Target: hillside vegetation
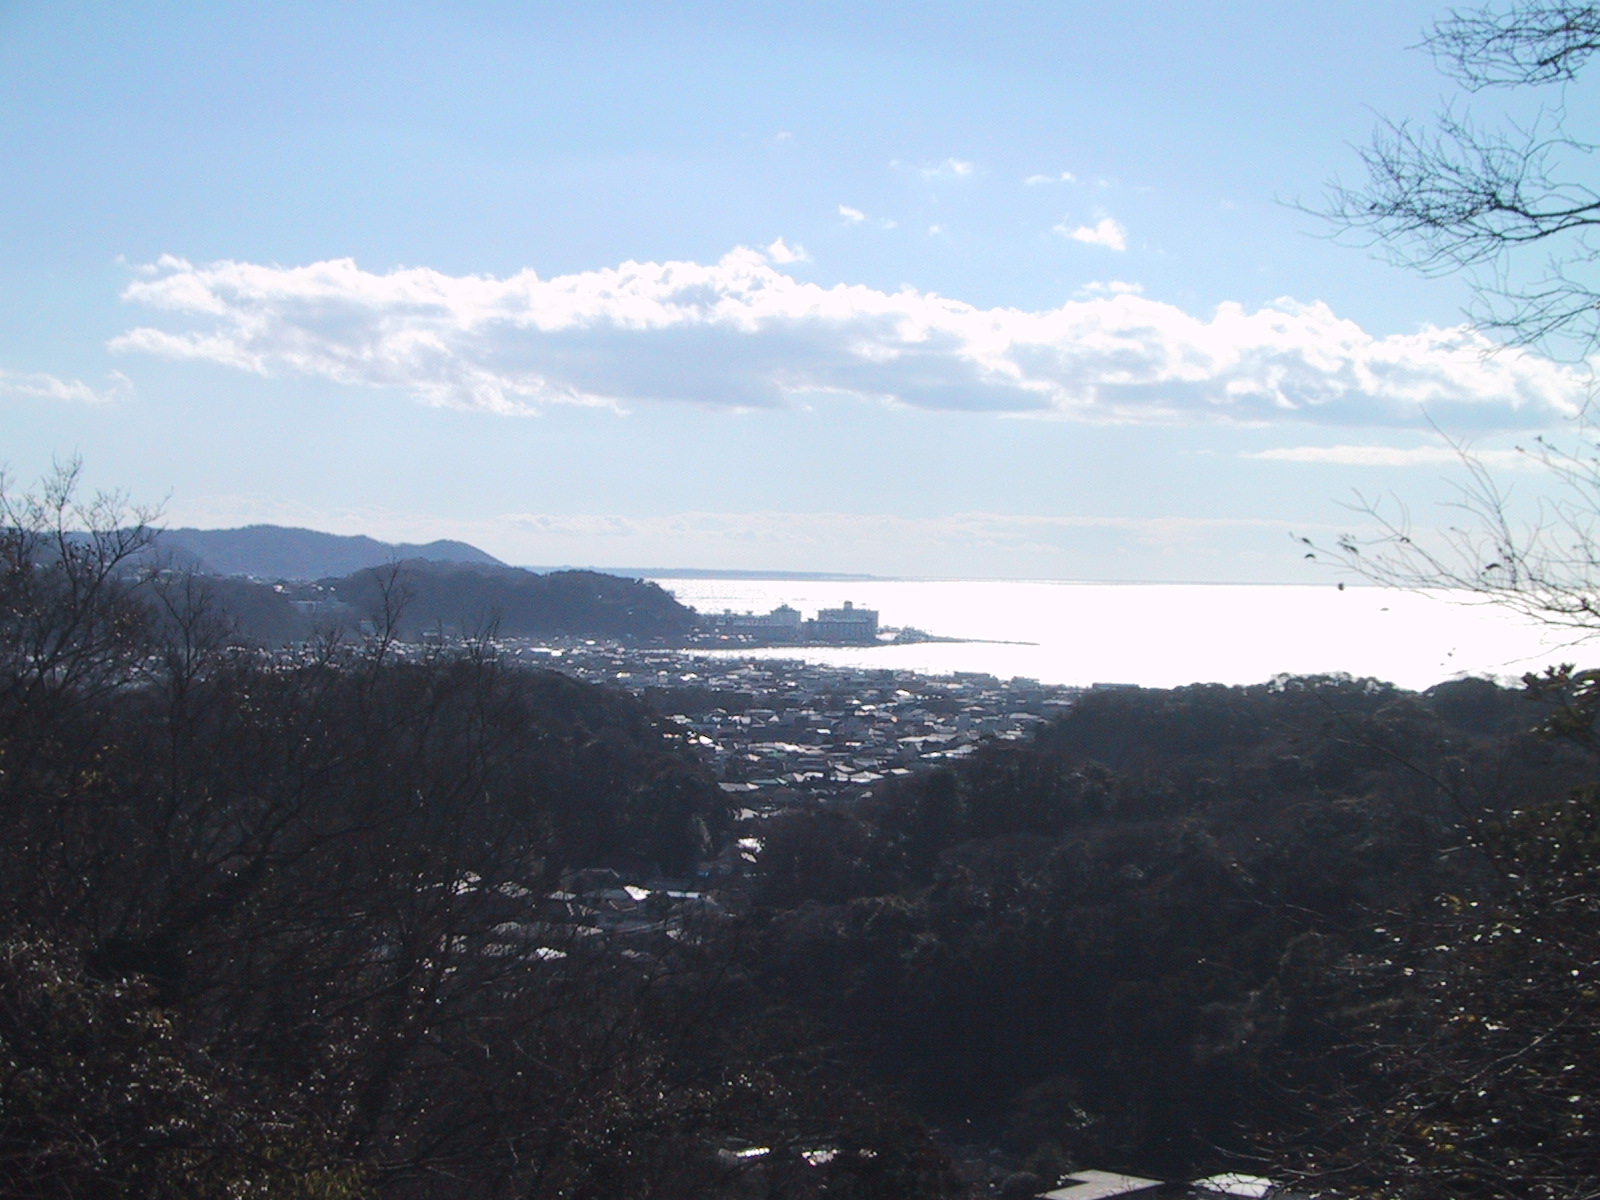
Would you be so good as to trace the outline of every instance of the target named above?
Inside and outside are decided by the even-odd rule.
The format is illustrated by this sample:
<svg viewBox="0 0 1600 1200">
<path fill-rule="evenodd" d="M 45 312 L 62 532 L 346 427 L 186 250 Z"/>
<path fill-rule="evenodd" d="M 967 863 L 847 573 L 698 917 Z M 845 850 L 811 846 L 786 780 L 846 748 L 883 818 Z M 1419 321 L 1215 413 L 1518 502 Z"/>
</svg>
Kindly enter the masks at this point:
<svg viewBox="0 0 1600 1200">
<path fill-rule="evenodd" d="M 612 867 L 639 878 L 688 874 L 727 837 L 725 797 L 682 739 L 627 696 L 500 663 L 481 644 L 398 659 L 384 637 L 273 654 L 238 648 L 205 580 L 169 575 L 131 584 L 123 568 L 142 551 L 141 537 L 109 522 L 86 539 L 66 536 L 78 513 L 52 519 L 0 529 L 0 1197 L 215 1197 L 737 1197 L 749 1194 L 744 1146 L 779 1147 L 770 1164 L 754 1163 L 778 1195 L 949 1196 L 952 1176 L 916 1120 L 876 1096 L 752 986 L 739 926 L 713 904 L 615 938 L 563 916 L 569 867 Z"/>
<path fill-rule="evenodd" d="M 859 810 L 793 813 L 768 830 L 760 893 L 768 986 L 815 1014 L 941 1126 L 1008 1149 L 1045 1186 L 1072 1164 L 1183 1178 L 1223 1169 L 1294 1173 L 1335 1195 L 1589 1196 L 1600 1081 L 1586 1043 L 1600 1027 L 1593 788 L 1593 681 L 1556 676 L 1529 694 L 1467 679 L 1416 696 L 1370 680 L 1289 678 L 1255 687 L 1092 692 L 1027 744 L 991 744 L 967 762 L 891 785 Z"/>
<path fill-rule="evenodd" d="M 543 574 L 502 566 L 407 562 L 394 567 L 374 568 L 320 584 L 332 598 L 356 615 L 380 612 L 387 603 L 395 606 L 397 633 L 414 638 L 434 631 L 459 636 L 492 630 L 504 636 L 571 636 L 630 639 L 679 639 L 695 627 L 696 614 L 655 583 L 595 572 L 572 570 Z"/>
<path fill-rule="evenodd" d="M 497 600 L 519 621 L 558 622 L 561 603 L 606 605 L 637 620 L 627 581 L 559 580 L 550 608 L 510 606 L 536 586 L 496 568 L 436 568 L 401 606 L 392 572 L 339 582 L 348 606 L 369 586 L 388 622 L 276 652 L 243 645 L 215 579 L 136 572 L 144 537 L 57 490 L 57 506 L 9 507 L 0 549 L 0 1196 L 781 1200 L 1034 1195 L 1084 1166 L 1180 1179 L 1226 1169 L 1293 1177 L 1314 1193 L 1416 1200 L 1593 1197 L 1600 1155 L 1600 829 L 1595 764 L 1600 675 L 1558 669 L 1517 691 L 1467 679 L 1414 695 L 1373 680 L 1287 677 L 1254 687 L 1095 690 L 1022 741 L 990 740 L 950 765 L 878 782 L 865 800 L 808 804 L 741 825 L 689 736 L 627 695 L 501 662 L 488 638 L 445 639 L 397 652 L 393 631 L 436 614 L 468 592 Z"/>
<path fill-rule="evenodd" d="M 542 574 L 506 566 L 439 563 L 415 559 L 303 584 L 270 584 L 249 579 L 169 571 L 172 583 L 226 622 L 231 640 L 243 645 L 282 647 L 328 635 L 355 636 L 381 628 L 389 635 L 408 641 L 496 636 L 542 638 L 573 637 L 641 641 L 678 641 L 695 628 L 698 616 L 655 583 L 586 571 L 561 571 Z M 148 598 L 157 612 L 165 605 L 149 582 L 135 592 Z"/>
</svg>

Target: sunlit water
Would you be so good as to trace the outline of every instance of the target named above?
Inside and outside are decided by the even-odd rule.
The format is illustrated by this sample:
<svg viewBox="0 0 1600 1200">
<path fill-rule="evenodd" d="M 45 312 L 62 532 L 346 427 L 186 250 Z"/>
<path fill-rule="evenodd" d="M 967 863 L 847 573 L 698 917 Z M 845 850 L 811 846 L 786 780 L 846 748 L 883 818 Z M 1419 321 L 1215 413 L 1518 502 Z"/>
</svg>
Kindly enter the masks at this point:
<svg viewBox="0 0 1600 1200">
<path fill-rule="evenodd" d="M 897 581 L 833 582 L 660 578 L 661 585 L 701 612 L 766 611 L 786 602 L 808 615 L 846 601 L 879 610 L 882 625 L 912 626 L 934 634 L 994 641 L 852 648 L 797 647 L 743 652 L 844 666 L 886 667 L 935 674 L 969 671 L 1069 685 L 1116 682 L 1165 687 L 1194 682 L 1255 683 L 1280 674 L 1344 673 L 1375 677 L 1417 690 L 1466 673 L 1513 678 L 1555 662 L 1600 663 L 1600 643 L 1574 644 L 1570 631 L 1555 632 L 1491 606 L 1451 600 L 1447 594 L 1414 594 L 1369 587 L 1225 585 L 1108 584 L 992 581 Z"/>
</svg>

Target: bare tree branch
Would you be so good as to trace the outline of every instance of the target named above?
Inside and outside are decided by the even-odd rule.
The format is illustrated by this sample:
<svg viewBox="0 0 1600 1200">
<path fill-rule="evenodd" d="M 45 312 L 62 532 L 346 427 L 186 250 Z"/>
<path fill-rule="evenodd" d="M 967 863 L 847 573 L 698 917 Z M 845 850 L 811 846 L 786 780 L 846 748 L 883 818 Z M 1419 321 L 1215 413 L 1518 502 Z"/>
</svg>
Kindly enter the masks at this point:
<svg viewBox="0 0 1600 1200">
<path fill-rule="evenodd" d="M 1525 124 L 1484 124 L 1462 108 L 1447 107 L 1426 124 L 1383 118 L 1360 155 L 1366 178 L 1359 186 L 1333 182 L 1320 205 L 1307 206 L 1339 235 L 1376 250 L 1392 262 L 1431 276 L 1466 270 L 1472 274 L 1476 301 L 1469 315 L 1475 324 L 1513 344 L 1567 352 L 1585 360 L 1600 338 L 1600 285 L 1592 272 L 1600 247 L 1593 239 L 1600 220 L 1600 191 L 1588 182 L 1587 159 L 1596 147 L 1567 133 L 1564 104 L 1558 98 Z M 1469 89 L 1570 83 L 1600 43 L 1600 8 L 1536 0 L 1505 7 L 1455 12 L 1439 22 L 1424 43 L 1442 69 Z M 1538 243 L 1546 252 L 1543 261 L 1529 260 L 1528 249 Z"/>
<path fill-rule="evenodd" d="M 1424 44 L 1433 53 L 1440 68 L 1471 89 L 1570 82 L 1587 59 L 1600 45 L 1600 7 L 1535 0 L 1526 0 L 1503 8 L 1453 12 L 1438 23 Z"/>
<path fill-rule="evenodd" d="M 1577 641 L 1600 633 L 1600 444 L 1590 432 L 1567 447 L 1541 437 L 1521 450 L 1557 484 L 1553 494 L 1541 497 L 1522 519 L 1513 514 L 1513 494 L 1467 446 L 1456 445 L 1464 476 L 1452 505 L 1460 520 L 1441 530 L 1419 528 L 1398 498 L 1358 496 L 1354 508 L 1371 522 L 1367 533 L 1342 535 L 1330 546 L 1301 539 L 1314 556 L 1335 562 L 1374 582 L 1407 590 L 1452 591 L 1489 601 L 1553 628 L 1569 630 Z"/>
</svg>

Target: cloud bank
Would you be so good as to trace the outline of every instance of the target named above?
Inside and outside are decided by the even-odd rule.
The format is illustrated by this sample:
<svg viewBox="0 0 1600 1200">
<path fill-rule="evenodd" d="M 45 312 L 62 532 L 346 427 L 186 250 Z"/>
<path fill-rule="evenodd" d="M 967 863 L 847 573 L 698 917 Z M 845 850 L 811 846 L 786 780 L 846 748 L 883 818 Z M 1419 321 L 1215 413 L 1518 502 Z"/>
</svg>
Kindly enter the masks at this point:
<svg viewBox="0 0 1600 1200">
<path fill-rule="evenodd" d="M 1533 470 L 1542 468 L 1542 461 L 1537 454 L 1528 454 L 1518 450 L 1459 450 L 1446 446 L 1401 447 L 1341 444 L 1328 446 L 1300 446 L 1275 448 L 1243 454 L 1245 458 L 1268 461 L 1367 467 L 1390 467 L 1403 468 L 1433 465 L 1459 467 L 1465 459 L 1499 470 Z"/>
<path fill-rule="evenodd" d="M 133 385 L 127 377 L 119 372 L 111 372 L 106 388 L 98 389 L 83 381 L 75 379 L 64 379 L 47 373 L 21 373 L 0 369 L 0 396 L 84 404 L 101 404 L 126 399 L 133 393 Z"/>
<path fill-rule="evenodd" d="M 1423 411 L 1444 427 L 1464 430 L 1541 428 L 1576 412 L 1583 399 L 1583 371 L 1511 349 L 1494 355 L 1482 337 L 1459 327 L 1377 338 L 1320 304 L 1281 300 L 1255 311 L 1227 302 L 1205 318 L 1132 292 L 1081 297 L 1050 309 L 981 308 L 928 291 L 805 282 L 784 271 L 786 252 L 738 248 L 715 263 L 643 262 L 543 279 L 530 269 L 508 277 L 456 276 L 421 267 L 374 274 L 346 258 L 292 267 L 225 261 L 201 265 L 165 256 L 126 288 L 124 299 L 162 313 L 162 322 L 133 328 L 110 342 L 112 349 L 222 364 L 255 374 L 402 390 L 429 404 L 509 414 L 560 404 L 621 406 L 660 401 L 749 410 L 778 405 L 799 394 L 829 392 L 931 409 L 1023 414 L 1099 422 L 1304 422 L 1356 426 L 1416 426 Z"/>
</svg>

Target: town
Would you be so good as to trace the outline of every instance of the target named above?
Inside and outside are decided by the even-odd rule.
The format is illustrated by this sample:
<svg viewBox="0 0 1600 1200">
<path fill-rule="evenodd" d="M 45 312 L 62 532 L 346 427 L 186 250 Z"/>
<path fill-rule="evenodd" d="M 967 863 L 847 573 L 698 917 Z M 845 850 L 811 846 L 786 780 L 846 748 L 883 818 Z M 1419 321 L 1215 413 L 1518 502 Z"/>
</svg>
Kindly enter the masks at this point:
<svg viewBox="0 0 1600 1200">
<path fill-rule="evenodd" d="M 566 871 L 555 890 L 540 897 L 517 885 L 500 885 L 506 915 L 486 953 L 557 960 L 615 941 L 638 961 L 651 961 L 746 907 L 769 820 L 788 810 L 868 801 L 876 783 L 971 756 L 985 740 L 1016 741 L 1075 702 L 1082 689 L 973 673 L 933 676 L 889 669 L 851 669 L 717 651 L 651 649 L 583 639 L 560 642 L 502 640 L 495 647 L 504 658 L 568 674 L 585 682 L 627 690 L 680 730 L 713 767 L 734 805 L 734 833 L 715 858 L 699 863 L 691 879 L 648 878 L 601 866 Z M 967 1184 L 986 1194 L 1039 1196 L 1039 1200 L 1094 1200 L 1157 1195 L 1180 1200 L 1257 1200 L 1270 1194 L 1285 1200 L 1301 1196 L 1263 1176 L 1229 1172 L 1177 1183 L 1100 1170 L 1075 1170 L 1049 1186 L 1018 1192 L 1011 1158 L 991 1146 L 950 1144 L 954 1165 Z M 772 1148 L 740 1143 L 718 1152 L 725 1166 L 757 1172 Z M 835 1146 L 818 1146 L 802 1155 L 808 1163 L 824 1163 L 839 1152 Z"/>
<path fill-rule="evenodd" d="M 794 644 L 815 643 L 845 645 L 872 645 L 880 638 L 878 611 L 856 607 L 847 599 L 840 608 L 820 610 L 815 618 L 803 619 L 800 611 L 785 603 L 766 614 L 736 613 L 731 610 L 701 618 L 703 625 L 712 635 L 731 636 L 763 644 Z"/>
<path fill-rule="evenodd" d="M 987 740 L 1020 742 L 1034 728 L 1070 707 L 1083 689 L 978 673 L 931 676 L 904 670 L 836 667 L 714 649 L 642 647 L 619 640 L 493 638 L 486 647 L 503 661 L 558 672 L 590 684 L 625 690 L 647 706 L 711 767 L 730 803 L 734 833 L 686 877 L 582 863 L 564 873 L 555 891 L 541 896 L 518 884 L 502 885 L 498 901 L 504 909 L 506 942 L 493 953 L 564 956 L 572 938 L 604 933 L 643 946 L 662 935 L 682 936 L 685 925 L 743 908 L 758 867 L 767 822 L 787 811 L 850 804 L 870 799 L 879 782 L 965 759 Z M 388 652 L 397 659 L 422 661 L 439 648 L 435 641 L 395 644 Z"/>
<path fill-rule="evenodd" d="M 837 803 L 865 797 L 877 781 L 970 755 L 983 739 L 1020 740 L 1030 728 L 1069 707 L 1080 690 L 1019 677 L 1005 682 L 985 673 L 932 677 L 905 671 L 832 667 L 791 660 L 643 648 L 576 640 L 564 644 L 504 642 L 501 653 L 594 683 L 625 688 L 680 727 L 717 771 L 724 790 L 739 795 L 752 820 L 795 805 Z"/>
</svg>

